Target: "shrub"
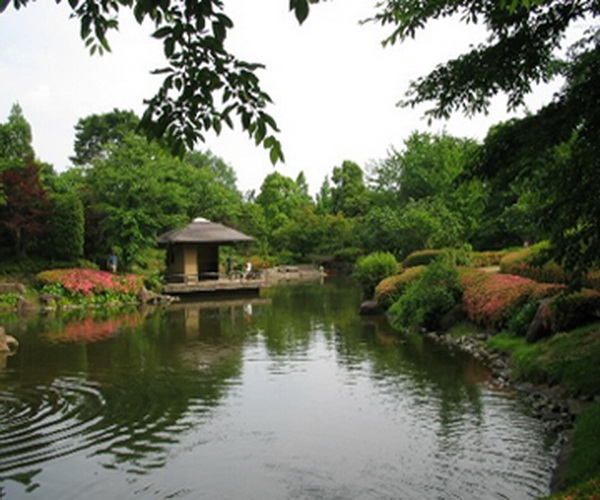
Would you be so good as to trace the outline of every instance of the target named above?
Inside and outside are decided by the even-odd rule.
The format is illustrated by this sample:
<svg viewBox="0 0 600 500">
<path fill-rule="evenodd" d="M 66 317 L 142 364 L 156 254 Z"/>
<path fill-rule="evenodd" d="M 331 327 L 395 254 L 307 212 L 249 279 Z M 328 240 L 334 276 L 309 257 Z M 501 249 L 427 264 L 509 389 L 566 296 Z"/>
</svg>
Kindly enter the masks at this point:
<svg viewBox="0 0 600 500">
<path fill-rule="evenodd" d="M 512 316 L 526 303 L 528 299 L 537 300 L 554 295 L 565 289 L 564 285 L 550 284 L 541 284 L 529 279 L 514 275 L 485 273 L 481 271 L 469 270 L 461 273 L 460 282 L 464 288 L 463 303 L 470 320 L 493 330 L 503 327 L 511 316 Z"/>
<path fill-rule="evenodd" d="M 507 321 L 507 329 L 519 336 L 525 336 L 537 312 L 539 305 L 537 301 L 531 300 L 527 300 L 524 305 L 517 310 L 515 312 Z"/>
<path fill-rule="evenodd" d="M 469 255 L 471 262 L 471 266 L 475 268 L 482 267 L 487 267 L 496 266 L 500 265 L 502 258 L 508 253 L 505 251 L 485 251 L 483 252 L 471 252 Z"/>
<path fill-rule="evenodd" d="M 79 301 L 84 299 L 94 302 L 102 302 L 111 300 L 130 299 L 139 293 L 142 286 L 141 279 L 133 275 L 116 275 L 103 271 L 99 271 L 77 268 L 79 269 L 60 269 L 44 271 L 36 275 L 37 279 L 43 286 L 43 291 L 61 296 L 69 300 Z"/>
<path fill-rule="evenodd" d="M 398 272 L 398 264 L 394 255 L 388 252 L 376 252 L 360 258 L 359 258 L 355 265 L 353 273 L 354 277 L 358 280 L 362 287 L 365 296 L 370 297 L 373 295 L 375 287 L 382 279 L 393 275 Z"/>
<path fill-rule="evenodd" d="M 399 274 L 384 279 L 375 287 L 375 298 L 377 301 L 383 308 L 388 309 L 399 297 L 406 289 L 408 285 L 417 279 L 421 275 L 425 268 L 425 266 L 415 266 L 417 267 L 412 267 Z"/>
<path fill-rule="evenodd" d="M 410 253 L 402 262 L 402 267 L 407 268 L 418 266 L 428 265 L 443 254 L 443 250 L 420 250 Z"/>
<path fill-rule="evenodd" d="M 543 318 L 545 326 L 553 332 L 557 332 L 566 331 L 593 322 L 597 317 L 600 312 L 600 293 L 594 290 L 584 289 L 577 292 L 560 294 L 555 297 L 545 305 Z"/>
<path fill-rule="evenodd" d="M 0 294 L 0 308 L 14 308 L 17 304 L 21 294 L 11 292 L 11 293 Z"/>
<path fill-rule="evenodd" d="M 429 330 L 437 329 L 442 316 L 447 312 L 459 301 L 461 292 L 458 270 L 453 266 L 443 260 L 436 260 L 425 269 L 416 280 L 410 283 L 404 292 L 389 310 L 392 324 L 397 327 L 412 328 L 422 326 Z"/>
</svg>

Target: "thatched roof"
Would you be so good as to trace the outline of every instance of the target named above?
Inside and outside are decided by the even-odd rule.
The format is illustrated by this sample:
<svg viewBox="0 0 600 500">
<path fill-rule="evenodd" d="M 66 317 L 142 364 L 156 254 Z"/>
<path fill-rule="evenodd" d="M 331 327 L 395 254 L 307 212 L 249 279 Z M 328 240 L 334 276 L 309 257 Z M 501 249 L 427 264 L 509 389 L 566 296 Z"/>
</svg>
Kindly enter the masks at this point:
<svg viewBox="0 0 600 500">
<path fill-rule="evenodd" d="M 217 223 L 214 223 L 202 218 L 197 218 L 184 228 L 176 229 L 167 232 L 158 237 L 157 241 L 159 245 L 165 245 L 175 243 L 214 243 L 225 244 L 239 242 L 252 241 L 253 238 L 233 229 Z"/>
</svg>

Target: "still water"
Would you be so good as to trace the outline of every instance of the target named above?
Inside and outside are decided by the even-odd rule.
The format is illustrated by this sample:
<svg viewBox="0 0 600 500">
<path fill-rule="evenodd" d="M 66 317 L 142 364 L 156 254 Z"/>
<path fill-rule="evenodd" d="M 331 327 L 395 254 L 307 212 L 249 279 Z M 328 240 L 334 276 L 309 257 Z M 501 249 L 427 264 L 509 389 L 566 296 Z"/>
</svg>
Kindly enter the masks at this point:
<svg viewBox="0 0 600 500">
<path fill-rule="evenodd" d="M 449 351 L 415 335 L 402 335 L 391 331 L 384 318 L 361 318 L 357 315 L 360 293 L 348 282 L 275 287 L 254 298 L 180 303 L 166 309 L 130 310 L 113 316 L 104 311 L 28 317 L 0 317 L 0 323 L 21 341 L 17 355 L 0 359 L 0 498 L 81 499 L 173 498 L 208 499 L 527 499 L 547 494 L 555 453 L 541 427 L 514 394 L 494 388 L 487 370 L 470 358 Z"/>
</svg>

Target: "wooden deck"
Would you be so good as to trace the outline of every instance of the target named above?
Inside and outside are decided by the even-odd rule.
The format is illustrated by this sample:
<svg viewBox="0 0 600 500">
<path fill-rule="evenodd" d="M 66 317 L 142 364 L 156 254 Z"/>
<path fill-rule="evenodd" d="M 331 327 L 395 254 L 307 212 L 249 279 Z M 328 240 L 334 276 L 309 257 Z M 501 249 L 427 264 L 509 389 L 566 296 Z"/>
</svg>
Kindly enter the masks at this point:
<svg viewBox="0 0 600 500">
<path fill-rule="evenodd" d="M 204 279 L 198 280 L 196 275 L 174 275 L 170 278 L 178 281 L 165 284 L 164 293 L 174 295 L 227 292 L 257 292 L 261 289 L 279 283 L 323 279 L 324 275 L 323 271 L 307 266 L 303 267 L 297 266 L 284 266 L 252 274 L 246 279 L 241 273 L 231 275 L 212 273 L 206 273 L 211 279 Z"/>
<path fill-rule="evenodd" d="M 163 293 L 176 295 L 185 294 L 198 293 L 240 291 L 259 291 L 262 287 L 266 286 L 266 281 L 261 279 L 232 279 L 225 278 L 221 279 L 216 279 L 182 283 L 166 283 Z"/>
</svg>

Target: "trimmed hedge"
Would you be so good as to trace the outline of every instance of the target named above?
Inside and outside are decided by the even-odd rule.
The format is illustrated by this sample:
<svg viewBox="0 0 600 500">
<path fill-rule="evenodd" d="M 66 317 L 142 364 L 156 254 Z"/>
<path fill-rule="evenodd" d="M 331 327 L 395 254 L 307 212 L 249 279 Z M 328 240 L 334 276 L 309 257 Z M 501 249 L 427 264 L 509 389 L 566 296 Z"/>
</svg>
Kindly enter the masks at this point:
<svg viewBox="0 0 600 500">
<path fill-rule="evenodd" d="M 388 309 L 399 297 L 405 290 L 407 286 L 418 278 L 427 266 L 415 266 L 407 269 L 402 273 L 384 279 L 375 287 L 375 298 L 380 305 L 385 309 Z"/>
<path fill-rule="evenodd" d="M 536 281 L 547 283 L 557 283 L 568 284 L 572 282 L 573 276 L 556 262 L 549 259 L 547 254 L 550 247 L 548 242 L 542 242 L 530 247 L 521 249 L 507 254 L 503 257 L 500 263 L 500 268 L 502 273 L 516 275 L 532 279 Z M 591 270 L 584 278 L 582 284 L 584 287 L 600 291 L 600 270 Z"/>
<path fill-rule="evenodd" d="M 413 252 L 406 257 L 402 262 L 402 266 L 405 268 L 420 266 L 425 266 L 429 264 L 442 255 L 444 251 L 442 250 L 421 250 Z"/>
<path fill-rule="evenodd" d="M 488 273 L 472 269 L 461 270 L 460 277 L 460 282 L 464 289 L 463 298 L 463 304 L 471 321 L 492 330 L 497 330 L 505 326 L 508 320 L 529 300 L 537 301 L 557 294 L 565 289 L 564 285 L 538 283 L 530 279 L 514 275 Z"/>
<path fill-rule="evenodd" d="M 500 265 L 501 260 L 507 255 L 508 251 L 485 251 L 481 252 L 469 252 L 469 258 L 471 262 L 470 266 L 476 268 L 483 267 L 487 267 L 496 266 Z"/>
</svg>

